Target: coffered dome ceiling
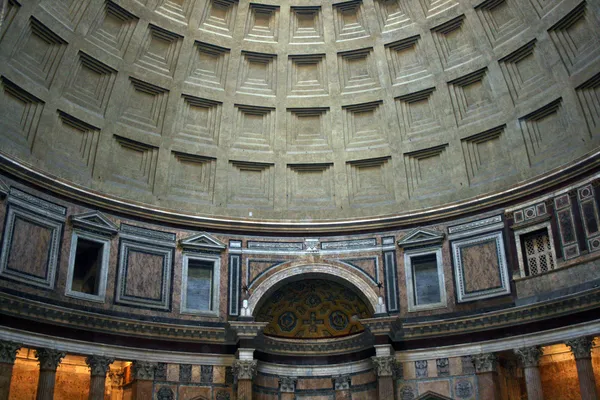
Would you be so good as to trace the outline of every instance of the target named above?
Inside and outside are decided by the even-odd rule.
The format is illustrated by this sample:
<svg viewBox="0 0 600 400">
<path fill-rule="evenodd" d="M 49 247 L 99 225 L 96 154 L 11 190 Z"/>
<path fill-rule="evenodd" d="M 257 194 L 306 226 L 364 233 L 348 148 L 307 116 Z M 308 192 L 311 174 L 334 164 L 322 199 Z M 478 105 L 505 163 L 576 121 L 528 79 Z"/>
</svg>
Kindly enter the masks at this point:
<svg viewBox="0 0 600 400">
<path fill-rule="evenodd" d="M 0 36 L 0 115 L 2 152 L 64 180 L 104 194 L 190 214 L 265 219 L 338 219 L 383 215 L 438 206 L 500 191 L 580 158 L 598 147 L 600 67 L 598 63 L 600 22 L 598 1 L 433 0 L 358 0 L 336 3 L 314 1 L 148 0 L 10 0 Z"/>
<path fill-rule="evenodd" d="M 315 339 L 350 335 L 364 331 L 364 327 L 358 322 L 358 318 L 366 318 L 370 316 L 367 306 L 354 292 L 335 282 L 313 279 L 299 281 L 288 284 L 275 292 L 260 309 L 256 317 L 257 321 L 270 322 L 264 330 L 265 335 L 281 337 Z"/>
</svg>

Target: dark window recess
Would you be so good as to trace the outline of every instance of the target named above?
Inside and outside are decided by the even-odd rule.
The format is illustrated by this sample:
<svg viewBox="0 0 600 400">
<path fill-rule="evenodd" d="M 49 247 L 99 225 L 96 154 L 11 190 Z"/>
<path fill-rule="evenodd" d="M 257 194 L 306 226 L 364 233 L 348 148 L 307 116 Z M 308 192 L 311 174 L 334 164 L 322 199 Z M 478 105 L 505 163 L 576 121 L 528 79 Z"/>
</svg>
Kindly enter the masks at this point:
<svg viewBox="0 0 600 400">
<path fill-rule="evenodd" d="M 414 301 L 415 305 L 422 305 L 439 303 L 441 300 L 440 288 L 436 254 L 430 254 L 426 255 L 411 257 L 411 263 L 413 271 L 414 295 Z"/>
<path fill-rule="evenodd" d="M 523 258 L 525 265 L 525 272 L 527 276 L 536 275 L 544 273 L 555 268 L 554 259 L 552 253 L 552 249 L 547 229 L 543 229 L 526 234 L 520 236 L 521 243 L 523 251 Z"/>
<path fill-rule="evenodd" d="M 71 290 L 79 292 L 98 296 L 99 292 L 100 273 L 102 261 L 103 244 L 81 238 L 78 238 Z"/>
<path fill-rule="evenodd" d="M 202 310 L 207 311 L 212 310 L 213 272 L 214 263 L 210 261 L 189 259 L 188 264 L 187 289 L 186 296 L 186 308 L 194 310 Z"/>
</svg>

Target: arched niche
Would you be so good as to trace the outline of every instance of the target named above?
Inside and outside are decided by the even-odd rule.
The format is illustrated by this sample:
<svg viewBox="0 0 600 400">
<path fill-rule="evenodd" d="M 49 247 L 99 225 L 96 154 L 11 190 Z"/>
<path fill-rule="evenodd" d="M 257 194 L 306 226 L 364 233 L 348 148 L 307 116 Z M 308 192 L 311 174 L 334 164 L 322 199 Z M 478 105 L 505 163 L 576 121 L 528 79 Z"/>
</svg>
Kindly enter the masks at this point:
<svg viewBox="0 0 600 400">
<path fill-rule="evenodd" d="M 368 283 L 358 274 L 338 266 L 327 264 L 308 264 L 304 265 L 294 265 L 285 267 L 276 272 L 254 287 L 248 299 L 248 307 L 250 315 L 254 316 L 261 306 L 276 290 L 285 285 L 298 280 L 307 279 L 322 279 L 337 282 L 355 292 L 365 303 L 369 307 L 369 311 L 374 315 L 378 301 L 378 294 L 373 286 Z"/>
</svg>

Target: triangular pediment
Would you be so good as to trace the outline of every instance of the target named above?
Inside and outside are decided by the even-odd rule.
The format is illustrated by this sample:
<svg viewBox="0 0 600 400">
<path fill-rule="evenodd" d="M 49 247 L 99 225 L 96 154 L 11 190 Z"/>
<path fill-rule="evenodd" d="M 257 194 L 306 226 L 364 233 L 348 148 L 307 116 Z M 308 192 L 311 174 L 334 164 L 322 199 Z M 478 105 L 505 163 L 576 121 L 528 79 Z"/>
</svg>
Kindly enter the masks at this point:
<svg viewBox="0 0 600 400">
<path fill-rule="evenodd" d="M 8 194 L 10 190 L 10 186 L 1 179 L 0 180 L 0 198 L 5 198 Z"/>
<path fill-rule="evenodd" d="M 398 241 L 398 245 L 401 247 L 410 247 L 423 246 L 442 243 L 445 237 L 444 233 L 438 232 L 433 230 L 422 228 L 416 228 L 411 231 L 408 234 Z"/>
<path fill-rule="evenodd" d="M 93 211 L 84 214 L 74 215 L 70 217 L 72 225 L 77 228 L 89 231 L 93 231 L 102 234 L 114 236 L 118 231 L 118 227 L 105 216 L 101 212 Z"/>
<path fill-rule="evenodd" d="M 453 400 L 449 397 L 447 397 L 437 393 L 430 391 L 428 391 L 416 398 L 415 400 Z"/>
<path fill-rule="evenodd" d="M 208 234 L 204 233 L 200 233 L 181 240 L 180 243 L 181 247 L 190 249 L 199 250 L 221 251 L 225 249 L 226 245 L 222 242 Z"/>
</svg>

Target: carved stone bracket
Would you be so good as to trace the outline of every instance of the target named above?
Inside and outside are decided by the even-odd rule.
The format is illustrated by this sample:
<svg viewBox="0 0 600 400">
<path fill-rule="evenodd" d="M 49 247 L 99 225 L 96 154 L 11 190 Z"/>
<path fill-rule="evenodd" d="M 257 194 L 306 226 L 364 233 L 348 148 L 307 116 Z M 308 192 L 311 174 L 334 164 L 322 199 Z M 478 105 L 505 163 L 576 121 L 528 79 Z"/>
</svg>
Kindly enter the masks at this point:
<svg viewBox="0 0 600 400">
<path fill-rule="evenodd" d="M 156 367 L 156 364 L 154 363 L 143 361 L 134 361 L 132 366 L 132 370 L 134 379 L 139 380 L 154 380 L 154 375 Z"/>
<path fill-rule="evenodd" d="M 235 376 L 236 376 L 238 380 L 249 380 L 253 379 L 256 374 L 257 370 L 257 360 L 236 360 L 233 365 L 233 372 Z"/>
<path fill-rule="evenodd" d="M 295 386 L 297 382 L 297 378 L 293 377 L 280 377 L 279 379 L 280 391 L 282 393 L 294 393 L 295 391 Z"/>
<path fill-rule="evenodd" d="M 40 370 L 55 371 L 63 358 L 66 356 L 66 352 L 62 352 L 51 349 L 41 348 L 35 350 L 35 355 L 38 360 L 40 364 Z"/>
<path fill-rule="evenodd" d="M 475 373 L 481 373 L 494 372 L 497 370 L 498 358 L 495 353 L 485 353 L 483 354 L 477 354 L 472 356 L 472 360 L 475 367 Z"/>
<path fill-rule="evenodd" d="M 527 347 L 513 350 L 519 358 L 521 362 L 525 368 L 532 367 L 537 367 L 539 363 L 540 358 L 543 354 L 543 350 L 542 350 L 541 346 L 530 346 L 532 347 Z"/>
<path fill-rule="evenodd" d="M 402 325 L 399 317 L 395 316 L 389 317 L 380 317 L 376 318 L 360 319 L 360 323 L 374 335 L 377 336 L 382 336 L 386 335 L 393 339 L 396 335 L 402 329 Z"/>
<path fill-rule="evenodd" d="M 340 376 L 336 376 L 332 377 L 332 382 L 333 380 L 335 390 L 338 391 L 345 390 L 349 390 L 351 385 L 351 377 L 348 375 L 338 375 Z"/>
<path fill-rule="evenodd" d="M 394 373 L 397 368 L 395 358 L 392 356 L 376 356 L 371 358 L 374 366 L 378 377 L 393 377 Z"/>
<path fill-rule="evenodd" d="M 0 341 L 0 363 L 14 364 L 18 350 L 23 346 L 18 343 L 10 341 Z"/>
<path fill-rule="evenodd" d="M 583 337 L 579 338 L 566 341 L 565 344 L 570 347 L 572 352 L 576 359 L 591 358 L 591 348 L 593 347 L 594 339 L 593 337 Z"/>
<path fill-rule="evenodd" d="M 110 358 L 101 356 L 92 355 L 87 357 L 86 358 L 86 363 L 90 368 L 91 372 L 91 376 L 100 376 L 105 377 L 110 365 L 114 362 L 114 358 Z"/>
<path fill-rule="evenodd" d="M 265 328 L 268 323 L 266 322 L 244 321 L 230 321 L 229 325 L 233 331 L 237 334 L 238 338 L 243 339 L 253 339 Z"/>
</svg>

